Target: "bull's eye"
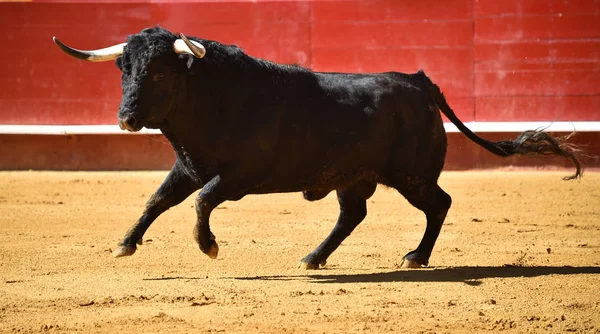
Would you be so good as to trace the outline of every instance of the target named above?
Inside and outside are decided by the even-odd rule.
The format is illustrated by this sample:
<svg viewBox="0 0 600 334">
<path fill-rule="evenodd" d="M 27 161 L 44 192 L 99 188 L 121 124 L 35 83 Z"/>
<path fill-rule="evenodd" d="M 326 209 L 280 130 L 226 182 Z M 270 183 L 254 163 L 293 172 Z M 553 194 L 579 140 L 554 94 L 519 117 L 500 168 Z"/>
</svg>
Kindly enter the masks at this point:
<svg viewBox="0 0 600 334">
<path fill-rule="evenodd" d="M 153 76 L 153 81 L 156 82 L 161 80 L 164 79 L 164 74 L 160 73 L 158 73 Z"/>
</svg>

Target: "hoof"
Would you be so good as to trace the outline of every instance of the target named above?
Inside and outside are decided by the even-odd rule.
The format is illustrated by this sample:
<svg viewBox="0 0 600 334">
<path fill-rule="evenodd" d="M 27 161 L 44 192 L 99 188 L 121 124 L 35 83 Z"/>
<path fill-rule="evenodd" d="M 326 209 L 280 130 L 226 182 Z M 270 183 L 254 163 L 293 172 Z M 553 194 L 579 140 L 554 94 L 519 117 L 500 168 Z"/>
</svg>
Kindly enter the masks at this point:
<svg viewBox="0 0 600 334">
<path fill-rule="evenodd" d="M 421 268 L 424 266 L 418 263 L 404 258 L 400 266 L 402 268 Z"/>
<path fill-rule="evenodd" d="M 324 261 L 319 264 L 310 263 L 304 262 L 300 262 L 298 267 L 299 269 L 308 270 L 317 270 L 325 266 L 326 265 L 326 261 Z"/>
<path fill-rule="evenodd" d="M 117 249 L 112 252 L 112 256 L 116 258 L 120 257 L 129 256 L 133 255 L 136 251 L 136 247 L 134 246 L 124 245 L 120 245 Z"/>
<path fill-rule="evenodd" d="M 420 254 L 417 250 L 414 250 L 405 255 L 402 259 L 402 262 L 400 266 L 402 268 L 420 268 L 425 267 L 428 265 L 429 259 L 429 255 L 424 256 L 421 252 Z"/>
<path fill-rule="evenodd" d="M 139 238 L 137 242 L 137 245 L 143 245 L 143 238 Z"/>
<path fill-rule="evenodd" d="M 207 251 L 202 250 L 206 255 L 212 259 L 216 259 L 218 255 L 219 249 L 218 245 L 214 240 L 212 244 Z"/>
</svg>

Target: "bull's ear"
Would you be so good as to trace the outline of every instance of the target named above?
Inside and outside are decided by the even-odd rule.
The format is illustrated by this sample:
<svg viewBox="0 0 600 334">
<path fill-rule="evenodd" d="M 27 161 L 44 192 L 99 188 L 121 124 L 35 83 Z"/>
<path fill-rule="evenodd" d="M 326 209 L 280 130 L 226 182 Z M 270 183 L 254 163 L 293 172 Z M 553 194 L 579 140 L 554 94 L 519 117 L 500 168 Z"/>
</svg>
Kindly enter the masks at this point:
<svg viewBox="0 0 600 334">
<path fill-rule="evenodd" d="M 178 54 L 178 59 L 177 66 L 178 70 L 187 72 L 190 68 L 191 69 L 195 62 L 201 60 L 189 54 L 180 54 L 179 56 Z"/>
<path fill-rule="evenodd" d="M 118 57 L 116 60 L 116 65 L 119 69 L 119 70 L 123 71 L 123 68 L 122 57 Z"/>
<path fill-rule="evenodd" d="M 193 56 L 188 54 L 180 54 L 179 57 L 179 63 L 184 65 L 186 69 L 190 69 L 193 65 L 195 61 L 196 60 L 198 59 Z"/>
</svg>

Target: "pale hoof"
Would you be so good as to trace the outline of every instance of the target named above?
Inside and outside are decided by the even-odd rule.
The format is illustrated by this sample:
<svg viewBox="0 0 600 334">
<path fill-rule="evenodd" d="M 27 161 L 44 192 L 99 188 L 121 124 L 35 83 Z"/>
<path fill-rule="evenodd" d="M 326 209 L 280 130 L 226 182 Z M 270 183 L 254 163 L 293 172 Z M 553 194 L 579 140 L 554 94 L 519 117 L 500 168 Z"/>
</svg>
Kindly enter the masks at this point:
<svg viewBox="0 0 600 334">
<path fill-rule="evenodd" d="M 117 249 L 112 252 L 112 256 L 116 258 L 120 257 L 129 256 L 133 255 L 136 251 L 136 247 L 132 246 L 128 246 L 122 245 L 124 246 L 119 246 Z"/>
<path fill-rule="evenodd" d="M 405 259 L 404 258 L 400 266 L 402 268 L 421 268 L 424 267 L 420 264 L 416 262 L 415 262 Z"/>
<path fill-rule="evenodd" d="M 205 253 L 207 255 L 212 259 L 216 259 L 219 251 L 219 249 L 218 245 L 215 241 L 211 246 Z"/>
<path fill-rule="evenodd" d="M 325 261 L 319 264 L 315 264 L 303 262 L 300 262 L 298 267 L 299 269 L 308 270 L 317 270 L 325 266 L 326 262 Z"/>
</svg>

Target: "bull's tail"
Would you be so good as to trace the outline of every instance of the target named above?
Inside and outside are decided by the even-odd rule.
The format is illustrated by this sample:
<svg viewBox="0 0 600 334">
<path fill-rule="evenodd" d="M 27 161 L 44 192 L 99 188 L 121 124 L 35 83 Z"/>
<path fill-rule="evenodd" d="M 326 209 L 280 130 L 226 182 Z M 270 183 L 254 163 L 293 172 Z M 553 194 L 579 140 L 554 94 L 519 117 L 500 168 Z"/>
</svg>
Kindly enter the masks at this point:
<svg viewBox="0 0 600 334">
<path fill-rule="evenodd" d="M 579 178 L 582 176 L 581 165 L 577 158 L 576 154 L 578 150 L 575 146 L 564 142 L 569 136 L 559 138 L 555 138 L 542 130 L 527 130 L 520 134 L 515 140 L 511 140 L 496 142 L 491 142 L 480 137 L 471 131 L 456 115 L 450 107 L 438 86 L 433 83 L 430 79 L 421 72 L 425 79 L 431 96 L 443 114 L 465 135 L 474 142 L 489 151 L 499 156 L 505 157 L 515 155 L 557 155 L 571 160 L 576 168 L 575 174 L 562 178 L 568 180 Z"/>
</svg>

